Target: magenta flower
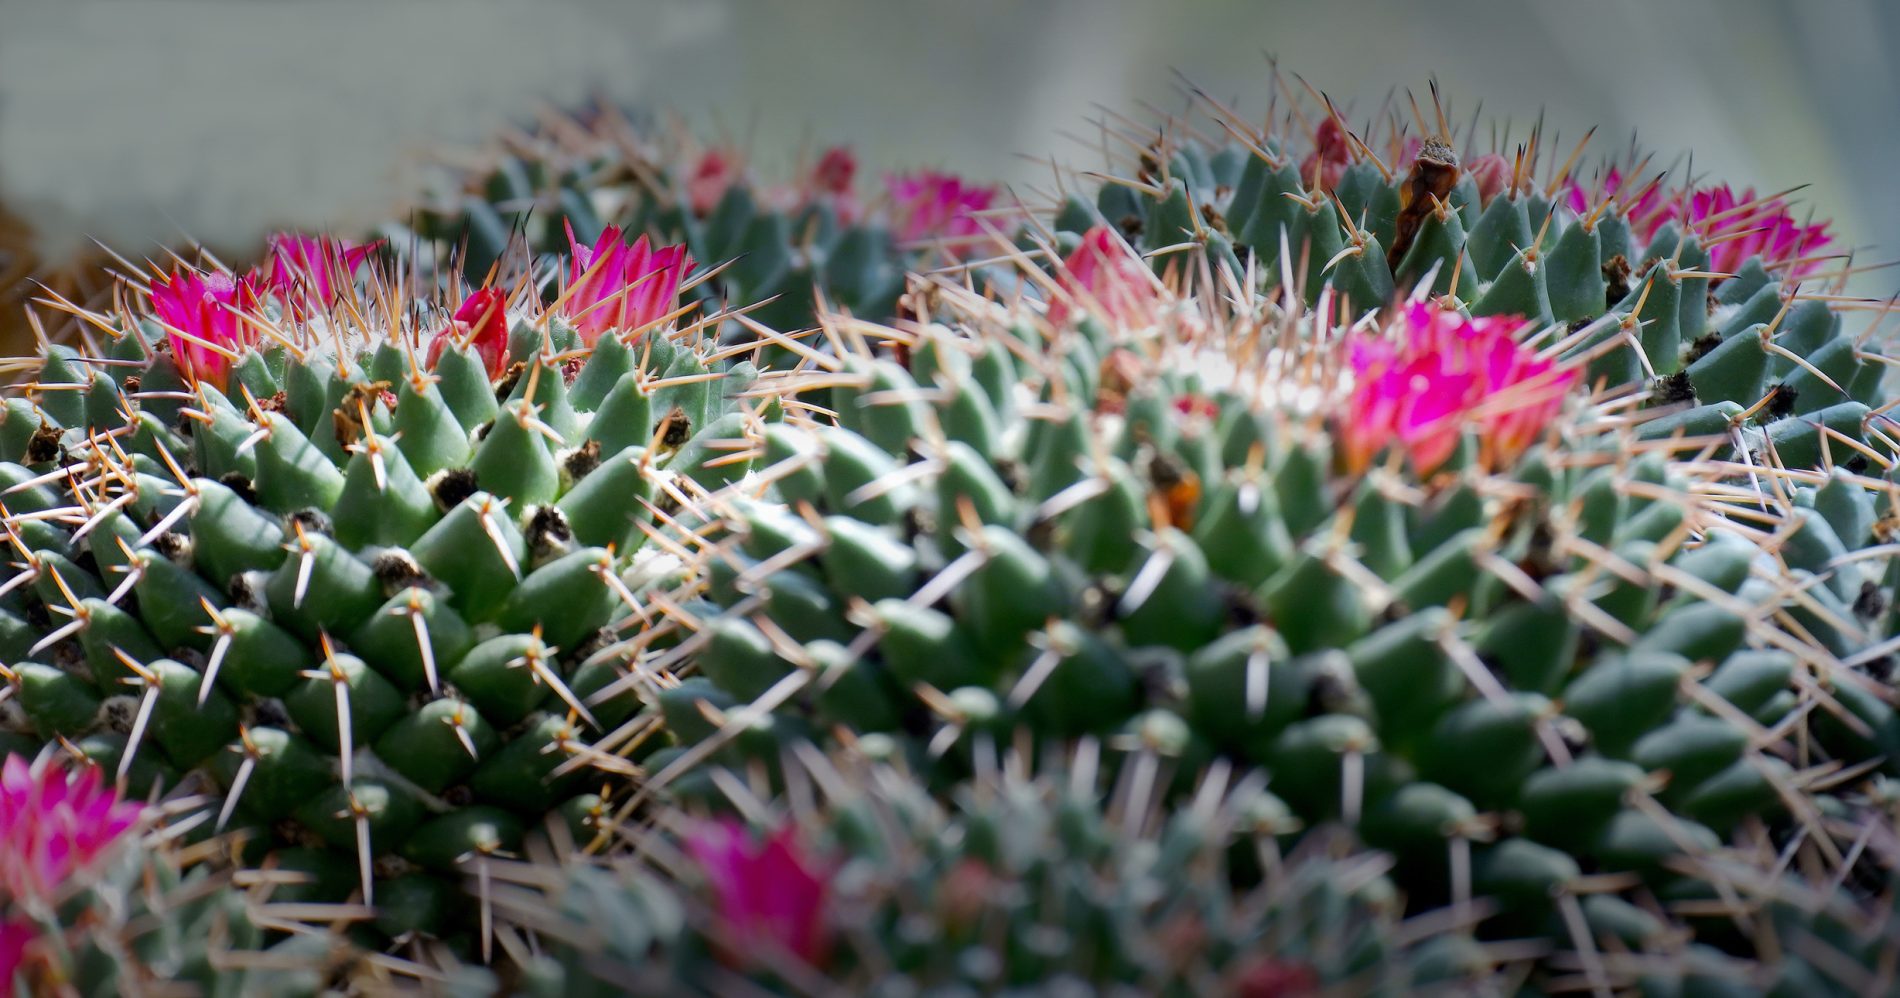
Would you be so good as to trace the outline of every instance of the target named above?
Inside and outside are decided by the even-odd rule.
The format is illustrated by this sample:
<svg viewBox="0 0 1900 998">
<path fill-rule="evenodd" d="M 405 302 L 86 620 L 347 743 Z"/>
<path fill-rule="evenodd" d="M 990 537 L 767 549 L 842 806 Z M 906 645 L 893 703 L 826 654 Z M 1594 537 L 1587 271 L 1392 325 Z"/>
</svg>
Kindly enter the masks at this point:
<svg viewBox="0 0 1900 998">
<path fill-rule="evenodd" d="M 828 149 L 822 154 L 808 177 L 807 188 L 800 200 L 806 204 L 822 204 L 830 207 L 839 221 L 847 226 L 855 223 L 860 214 L 860 206 L 852 189 L 858 165 L 850 147 L 836 146 Z"/>
<path fill-rule="evenodd" d="M 704 217 L 712 213 L 732 185 L 740 179 L 742 168 L 739 159 L 728 151 L 720 148 L 712 148 L 705 151 L 696 162 L 686 183 L 688 205 L 695 216 Z"/>
<path fill-rule="evenodd" d="M 1466 173 L 1473 181 L 1477 191 L 1480 205 L 1487 205 L 1498 195 L 1506 192 L 1511 186 L 1514 169 L 1511 161 L 1496 152 L 1475 157 L 1466 167 Z"/>
<path fill-rule="evenodd" d="M 1585 214 L 1595 202 L 1615 198 L 1617 211 L 1627 216 L 1635 241 L 1647 247 L 1667 224 L 1687 225 L 1710 253 L 1710 271 L 1735 274 L 1749 260 L 1759 255 L 1767 267 L 1781 269 L 1797 281 L 1813 273 L 1826 261 L 1812 258 L 1834 240 L 1826 222 L 1805 225 L 1794 220 L 1790 207 L 1781 197 L 1758 200 L 1752 187 L 1738 195 L 1726 184 L 1692 191 L 1685 200 L 1680 191 L 1666 194 L 1656 182 L 1634 192 L 1621 189 L 1624 179 L 1617 169 L 1608 170 L 1601 191 L 1593 191 L 1572 179 L 1565 194 L 1567 205 L 1578 214 Z M 1658 252 L 1671 252 L 1673 247 L 1658 247 Z"/>
<path fill-rule="evenodd" d="M 848 195 L 851 191 L 857 168 L 857 160 L 848 146 L 836 146 L 828 149 L 822 154 L 812 172 L 811 179 L 812 189 L 819 194 Z"/>
<path fill-rule="evenodd" d="M 506 367 L 508 331 L 506 312 L 506 295 L 498 289 L 484 288 L 470 294 L 453 315 L 449 326 L 437 334 L 431 344 L 427 360 L 428 366 L 433 369 L 451 343 L 473 346 L 492 380 L 500 378 Z"/>
<path fill-rule="evenodd" d="M 1664 194 L 1660 183 L 1651 182 L 1640 188 L 1625 188 L 1626 179 L 1619 169 L 1612 167 L 1604 174 L 1600 186 L 1595 183 L 1586 185 L 1574 178 L 1570 178 L 1562 196 L 1567 206 L 1578 216 L 1586 215 L 1598 204 L 1609 204 L 1612 211 L 1627 218 L 1632 232 L 1641 243 L 1648 244 L 1664 224 L 1675 219 L 1679 213 L 1679 203 Z"/>
<path fill-rule="evenodd" d="M 190 382 L 206 381 L 223 389 L 230 366 L 238 353 L 256 341 L 256 330 L 239 312 L 256 307 L 257 295 L 252 276 L 238 279 L 219 271 L 202 274 L 189 269 L 177 269 L 169 279 L 154 276 L 149 283 L 153 314 L 164 325 L 177 367 Z"/>
<path fill-rule="evenodd" d="M 1833 241 L 1826 222 L 1805 225 L 1795 221 L 1786 202 L 1776 197 L 1757 202 L 1752 187 L 1737 195 L 1726 185 L 1696 191 L 1690 198 L 1689 218 L 1710 253 L 1710 270 L 1723 273 L 1737 273 L 1748 260 L 1760 255 L 1767 267 L 1784 267 L 1791 279 L 1802 280 L 1826 261 L 1812 257 Z"/>
<path fill-rule="evenodd" d="M 99 769 L 88 765 L 72 776 L 63 767 L 49 764 L 36 773 L 26 758 L 9 754 L 0 770 L 0 892 L 17 901 L 24 898 L 51 899 L 74 872 L 90 864 L 139 822 L 143 810 L 137 803 L 121 801 L 113 788 L 102 786 Z"/>
<path fill-rule="evenodd" d="M 353 282 L 355 273 L 377 244 L 356 245 L 327 236 L 312 236 L 284 231 L 270 236 L 261 284 L 285 303 L 297 319 L 302 320 L 329 307 L 340 290 Z"/>
<path fill-rule="evenodd" d="M 1107 224 L 1097 224 L 1085 233 L 1079 245 L 1063 262 L 1056 279 L 1061 290 L 1050 302 L 1048 313 L 1051 322 L 1059 326 L 1080 312 L 1095 311 L 1110 321 L 1125 326 L 1137 326 L 1152 322 L 1159 302 L 1159 293 L 1147 266 Z"/>
<path fill-rule="evenodd" d="M 999 191 L 994 187 L 968 184 L 955 175 L 929 170 L 903 175 L 886 175 L 885 182 L 892 204 L 893 228 L 900 242 L 911 243 L 940 239 L 951 241 L 950 252 L 956 252 L 955 243 L 981 235 L 983 231 L 977 215 L 991 207 Z"/>
<path fill-rule="evenodd" d="M 816 967 L 828 948 L 829 930 L 825 920 L 830 871 L 800 846 L 795 828 L 787 824 L 761 840 L 735 819 L 702 825 L 686 847 L 702 869 L 713 894 L 715 906 L 734 951 L 728 956 L 742 961 L 762 947 L 780 950 Z"/>
<path fill-rule="evenodd" d="M 645 235 L 630 246 L 623 242 L 621 229 L 609 225 L 591 248 L 576 239 L 570 225 L 567 231 L 572 256 L 569 283 L 559 307 L 590 347 L 604 331 L 634 329 L 656 322 L 674 310 L 681 285 L 695 263 L 683 244 L 654 249 Z"/>
<path fill-rule="evenodd" d="M 28 949 L 38 936 L 31 923 L 24 920 L 17 920 L 9 922 L 0 922 L 0 998 L 9 998 L 13 994 L 11 987 L 15 975 L 25 965 Z"/>
<path fill-rule="evenodd" d="M 1353 159 L 1353 150 L 1345 130 L 1334 116 L 1328 115 L 1316 129 L 1313 149 L 1300 164 L 1299 173 L 1301 180 L 1309 189 L 1334 190 Z"/>
<path fill-rule="evenodd" d="M 1527 324 L 1518 317 L 1484 317 L 1472 320 L 1432 302 L 1411 305 L 1382 333 L 1360 333 L 1348 341 L 1353 384 L 1345 410 L 1336 420 L 1343 458 L 1350 469 L 1361 472 L 1388 446 L 1404 450 L 1418 474 L 1429 474 L 1451 457 L 1466 425 L 1478 428 L 1482 459 L 1493 465 L 1508 463 L 1527 449 L 1562 407 L 1563 394 L 1579 378 L 1578 370 L 1561 368 L 1518 343 L 1515 335 Z"/>
</svg>

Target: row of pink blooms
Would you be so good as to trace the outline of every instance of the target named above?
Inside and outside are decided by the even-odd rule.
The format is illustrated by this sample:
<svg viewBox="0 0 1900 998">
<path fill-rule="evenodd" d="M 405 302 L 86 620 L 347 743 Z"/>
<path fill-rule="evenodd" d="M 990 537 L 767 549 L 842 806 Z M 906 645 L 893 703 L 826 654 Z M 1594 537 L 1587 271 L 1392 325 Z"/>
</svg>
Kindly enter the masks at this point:
<svg viewBox="0 0 1900 998">
<path fill-rule="evenodd" d="M 357 271 L 375 248 L 326 237 L 281 232 L 270 239 L 264 263 L 241 275 L 181 268 L 149 281 L 153 313 L 166 329 L 178 368 L 190 379 L 223 387 L 234 356 L 260 341 L 259 308 L 267 296 L 276 298 L 290 316 L 302 322 L 329 309 L 353 284 Z M 609 226 L 591 246 L 576 238 L 569 226 L 570 274 L 557 307 L 590 346 L 606 331 L 640 329 L 668 317 L 695 262 L 683 245 L 655 247 L 645 235 L 628 246 L 619 227 Z M 997 189 L 968 183 L 949 173 L 923 171 L 885 177 L 894 236 L 906 244 L 942 239 L 949 248 L 983 234 L 980 214 L 993 206 Z M 431 363 L 451 343 L 475 349 L 494 377 L 505 367 L 507 341 L 506 296 L 486 287 L 469 294 L 429 346 Z M 851 189 L 857 164 L 847 149 L 835 148 L 822 155 L 800 197 L 830 202 L 848 222 L 860 211 Z M 708 213 L 738 176 L 737 160 L 717 150 L 706 153 L 689 181 L 688 192 L 696 212 Z"/>
<path fill-rule="evenodd" d="M 1728 185 L 1696 186 L 1685 192 L 1653 181 L 1633 190 L 1623 189 L 1627 179 L 1618 169 L 1610 168 L 1599 183 L 1584 183 L 1572 177 L 1559 193 L 1560 200 L 1579 216 L 1612 199 L 1618 212 L 1629 219 L 1632 235 L 1642 247 L 1649 247 L 1667 224 L 1690 230 L 1708 247 L 1713 272 L 1731 274 L 1758 255 L 1770 266 L 1782 266 L 1795 281 L 1814 274 L 1826 261 L 1816 255 L 1834 241 L 1826 223 L 1797 222 L 1790 204 L 1782 197 L 1757 197 L 1753 187 L 1737 193 Z M 1299 164 L 1303 184 L 1334 191 L 1357 155 L 1338 119 L 1328 116 L 1315 130 L 1314 148 Z M 1511 160 L 1494 152 L 1473 158 L 1464 168 L 1476 185 L 1482 205 L 1513 186 L 1515 169 Z M 1421 145 L 1416 138 L 1407 138 L 1393 170 L 1401 174 L 1409 170 Z"/>
<path fill-rule="evenodd" d="M 326 237 L 280 234 L 272 237 L 264 265 L 237 277 L 220 271 L 202 273 L 182 266 L 168 276 L 153 277 L 149 286 L 154 316 L 164 325 L 177 367 L 189 378 L 223 388 L 234 357 L 261 340 L 260 307 L 266 295 L 274 296 L 299 321 L 328 310 L 353 284 L 355 273 L 373 249 Z M 653 247 L 645 235 L 629 246 L 619 228 L 609 226 L 590 247 L 567 230 L 571 251 L 569 281 L 556 307 L 590 346 L 609 330 L 640 330 L 673 315 L 679 292 L 695 264 L 684 246 Z M 431 365 L 450 344 L 474 349 L 493 378 L 505 368 L 507 344 L 506 295 L 496 288 L 482 288 L 468 295 L 428 346 Z"/>
<path fill-rule="evenodd" d="M 1519 345 L 1522 320 L 1489 317 L 1472 320 L 1434 304 L 1418 304 L 1400 314 L 1396 337 L 1359 333 L 1349 347 L 1354 380 L 1351 405 L 1339 428 L 1348 465 L 1361 469 L 1388 444 L 1400 444 L 1420 471 L 1430 471 L 1448 459 L 1463 425 L 1473 421 L 1501 460 L 1520 452 L 1558 406 L 1574 377 Z M 329 306 L 329 298 L 369 251 L 333 240 L 285 236 L 275 239 L 265 270 L 240 277 L 183 270 L 152 282 L 154 313 L 166 324 L 179 366 L 194 377 L 221 385 L 235 351 L 256 342 L 256 326 L 243 314 L 258 301 L 257 287 L 269 288 L 292 312 Z M 568 233 L 572 253 L 569 280 L 556 305 L 589 346 L 610 330 L 639 330 L 668 318 L 694 262 L 682 246 L 653 247 L 645 237 L 628 246 L 612 226 L 590 247 Z M 1080 311 L 1091 311 L 1123 324 L 1152 323 L 1162 298 L 1145 264 L 1108 225 L 1091 228 L 1062 266 L 1048 315 L 1059 325 Z M 493 377 L 502 374 L 507 348 L 506 295 L 489 287 L 469 294 L 431 344 L 430 363 L 452 344 L 474 349 Z"/>
<path fill-rule="evenodd" d="M 1834 241 L 1826 222 L 1798 222 L 1789 204 L 1781 197 L 1758 197 L 1752 187 L 1737 194 L 1729 185 L 1698 187 L 1687 192 L 1663 190 L 1663 185 L 1652 181 L 1639 188 L 1625 189 L 1626 179 L 1619 170 L 1609 169 L 1600 185 L 1587 186 L 1572 180 L 1563 195 L 1570 208 L 1582 215 L 1592 204 L 1613 198 L 1629 220 L 1633 237 L 1646 246 L 1653 243 L 1664 227 L 1672 224 L 1692 231 L 1708 248 L 1712 272 L 1732 274 L 1757 255 L 1769 266 L 1780 265 L 1793 280 L 1802 280 L 1819 270 L 1828 261 L 1820 253 Z"/>
<path fill-rule="evenodd" d="M 137 803 L 121 800 L 115 790 L 103 784 L 99 768 L 86 765 L 73 774 L 55 763 L 36 766 L 19 755 L 7 755 L 0 767 L 0 996 L 11 996 L 16 977 L 28 967 L 39 930 L 19 909 L 28 904 L 45 905 L 57 901 L 76 875 L 93 866 L 119 839 L 139 825 L 144 811 Z"/>
<path fill-rule="evenodd" d="M 1430 474 L 1452 456 L 1466 427 L 1476 428 L 1482 459 L 1494 465 L 1509 462 L 1528 448 L 1562 408 L 1563 399 L 1581 373 L 1540 356 L 1519 341 L 1529 324 L 1519 317 L 1493 316 L 1472 319 L 1435 301 L 1405 306 L 1383 330 L 1355 332 L 1345 344 L 1352 382 L 1346 403 L 1334 421 L 1344 462 L 1351 471 L 1362 471 L 1388 448 L 1403 453 L 1419 474 Z M 1127 327 L 1154 323 L 1162 302 L 1160 287 L 1144 261 L 1106 224 L 1090 229 L 1060 267 L 1047 316 L 1059 327 L 1078 314 L 1093 313 Z"/>
<path fill-rule="evenodd" d="M 952 173 L 922 169 L 908 174 L 887 174 L 882 177 L 891 229 L 895 238 L 906 245 L 941 239 L 951 248 L 984 234 L 980 217 L 995 206 L 1000 192 L 995 186 L 973 184 Z M 838 146 L 826 149 L 798 184 L 765 191 L 766 204 L 781 210 L 821 205 L 829 207 L 843 224 L 855 224 L 865 214 L 854 187 L 858 168 L 856 158 L 848 147 Z M 729 189 L 743 178 L 743 159 L 730 149 L 715 147 L 702 153 L 690 171 L 686 184 L 687 201 L 694 214 L 703 217 L 712 214 Z"/>
</svg>

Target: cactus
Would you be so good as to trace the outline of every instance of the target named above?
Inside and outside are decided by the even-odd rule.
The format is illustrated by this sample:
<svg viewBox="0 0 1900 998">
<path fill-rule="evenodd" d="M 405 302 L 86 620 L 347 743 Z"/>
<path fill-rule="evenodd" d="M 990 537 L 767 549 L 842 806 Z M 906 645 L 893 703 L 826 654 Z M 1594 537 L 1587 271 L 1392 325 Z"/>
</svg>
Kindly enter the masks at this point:
<svg viewBox="0 0 1900 998">
<path fill-rule="evenodd" d="M 1104 746 L 1083 745 L 1075 758 L 1041 769 L 993 744 L 999 764 L 943 800 L 931 796 L 898 761 L 876 759 L 890 745 L 872 736 L 860 750 L 832 757 L 807 752 L 785 764 L 818 794 L 816 801 L 753 799 L 740 772 L 700 772 L 693 781 L 708 796 L 651 829 L 611 829 L 631 849 L 627 859 L 571 864 L 563 875 L 535 863 L 493 870 L 493 903 L 500 917 L 539 934 L 546 955 L 525 967 L 524 992 L 550 995 L 731 993 L 735 973 L 775 990 L 882 995 L 1072 987 L 1103 994 L 1444 994 L 1497 992 L 1508 968 L 1457 926 L 1402 925 L 1388 857 L 1359 850 L 1342 834 L 1316 835 L 1284 855 L 1279 848 L 1294 825 L 1253 777 L 1210 770 L 1195 790 L 1195 805 L 1177 812 L 1161 806 L 1153 787 L 1126 780 L 1104 793 L 1089 759 Z M 734 808 L 768 821 L 769 832 L 703 816 L 699 809 Z M 609 827 L 597 821 L 575 829 L 589 835 Z"/>
<path fill-rule="evenodd" d="M 590 240 L 608 223 L 688 246 L 697 259 L 733 263 L 698 288 L 710 311 L 721 301 L 747 305 L 753 318 L 779 330 L 811 327 L 817 293 L 831 304 L 872 319 L 894 316 L 905 271 L 989 242 L 982 228 L 984 213 L 1003 209 L 998 190 L 933 171 L 885 176 L 879 195 L 864 197 L 856 158 L 848 147 L 831 147 L 799 169 L 793 182 L 769 186 L 752 181 L 742 149 L 696 142 L 680 128 L 664 129 L 603 105 L 549 120 L 533 133 L 514 133 L 479 166 L 455 176 L 416 215 L 416 230 L 433 256 L 459 252 L 461 271 L 470 282 L 482 283 L 495 267 L 530 254 L 568 255 L 567 228 Z M 389 226 L 392 247 L 408 248 L 407 231 Z M 1011 223 L 999 217 L 988 224 L 1003 228 Z"/>
<path fill-rule="evenodd" d="M 291 994 L 319 971 L 318 963 L 300 942 L 269 939 L 262 926 L 271 922 L 270 907 L 231 887 L 232 875 L 217 859 L 225 844 L 215 841 L 185 842 L 203 822 L 188 802 L 148 808 L 119 798 L 96 767 L 64 765 L 56 756 L 33 761 L 8 754 L 0 784 L 0 994 L 144 994 L 163 987 L 193 987 L 205 995 Z"/>
<path fill-rule="evenodd" d="M 848 155 L 828 152 L 785 197 L 748 187 L 730 151 L 644 141 L 615 116 L 556 122 L 419 224 L 425 252 L 392 227 L 382 247 L 282 236 L 253 271 L 181 266 L 134 282 L 109 315 L 50 297 L 83 327 L 0 412 L 0 521 L 16 558 L 0 577 L 0 750 L 85 764 L 194 829 L 236 837 L 230 860 L 349 932 L 266 911 L 252 946 L 306 961 L 291 989 L 388 984 L 396 971 L 444 988 L 565 991 L 1001 987 L 1064 980 L 1166 992 L 1570 990 L 1880 992 L 1896 966 L 1890 835 L 1900 731 L 1892 688 L 1896 437 L 1879 384 L 1886 357 L 1843 329 L 1822 227 L 1795 221 L 1786 199 L 1660 179 L 1642 162 L 1540 168 L 1541 132 L 1507 158 L 1459 146 L 1445 119 L 1354 130 L 1340 111 L 1293 102 L 1277 135 L 1204 98 L 1200 117 L 1141 134 L 1129 175 L 1052 205 L 1021 233 L 985 224 L 996 194 L 937 173 L 890 179 L 885 199 L 856 203 Z"/>
<path fill-rule="evenodd" d="M 831 364 L 835 422 L 794 417 L 766 426 L 759 474 L 710 496 L 691 537 L 704 545 L 697 599 L 662 604 L 696 674 L 656 697 L 680 745 L 649 760 L 661 785 L 709 758 L 772 775 L 791 745 L 878 735 L 895 739 L 919 778 L 947 793 L 981 766 L 978 745 L 1020 738 L 1048 748 L 1080 736 L 1158 745 L 1188 774 L 1217 761 L 1261 766 L 1272 794 L 1307 825 L 1341 824 L 1403 860 L 1395 875 L 1415 906 L 1485 896 L 1500 908 L 1486 930 L 1582 940 L 1594 912 L 1736 890 L 1725 860 L 1765 833 L 1779 840 L 1836 813 L 1849 825 L 1885 820 L 1857 791 L 1812 779 L 1815 765 L 1889 774 L 1895 717 L 1877 672 L 1892 624 L 1880 599 L 1882 558 L 1854 559 L 1888 482 L 1832 465 L 1833 441 L 1799 464 L 1791 448 L 1768 448 L 1753 464 L 1708 458 L 1726 443 L 1655 431 L 1638 395 L 1586 392 L 1587 361 L 1565 358 L 1562 340 L 1516 317 L 1470 316 L 1423 285 L 1408 303 L 1355 323 L 1330 290 L 1316 303 L 1184 295 L 1140 265 L 1110 229 L 1094 228 L 1046 284 L 1051 304 L 985 300 L 944 279 L 912 292 L 932 305 L 931 324 L 857 328 L 868 348 Z M 1810 877 L 1753 869 L 1766 896 L 1805 891 L 1851 909 L 1869 900 Z M 1691 937 L 1756 952 L 1718 919 L 1681 919 Z M 1829 876 L 1852 869 L 1837 831 L 1810 853 Z M 1871 968 L 1896 941 L 1885 936 L 1853 952 Z M 1820 956 L 1786 974 L 1834 974 Z"/>
<path fill-rule="evenodd" d="M 249 830 L 245 861 L 307 871 L 306 899 L 375 905 L 383 934 L 455 937 L 466 922 L 453 894 L 465 858 L 509 851 L 596 775 L 630 764 L 589 744 L 616 731 L 640 707 L 633 695 L 589 698 L 623 675 L 617 663 L 590 654 L 647 613 L 622 579 L 656 557 L 646 534 L 689 494 L 744 475 L 769 398 L 751 398 L 757 369 L 716 350 L 675 296 L 693 266 L 680 247 L 625 246 L 612 229 L 574 265 L 548 309 L 521 288 L 479 288 L 448 316 L 439 302 L 402 302 L 397 280 L 345 244 L 285 238 L 266 269 L 239 275 L 186 268 L 148 281 L 149 305 L 108 316 L 85 312 L 92 333 L 78 347 L 51 346 L 29 395 L 11 400 L 0 426 L 6 541 L 14 558 L 0 587 L 0 737 L 23 752 L 58 744 L 139 797 L 200 785 L 213 789 L 206 819 L 219 831 Z"/>
<path fill-rule="evenodd" d="M 1311 304 L 1325 285 L 1363 311 L 1429 276 L 1433 290 L 1478 315 L 1512 314 L 1566 328 L 1565 356 L 1584 361 L 1589 382 L 1649 388 L 1651 405 L 1690 409 L 1681 418 L 1698 426 L 1733 427 L 1749 436 L 1748 449 L 1822 421 L 1863 442 L 1888 362 L 1880 350 L 1847 331 L 1825 293 L 1848 275 L 1825 224 L 1800 223 L 1785 198 L 1682 179 L 1630 157 L 1591 168 L 1580 166 L 1584 145 L 1555 167 L 1540 167 L 1545 142 L 1540 128 L 1513 150 L 1481 152 L 1475 128 L 1459 138 L 1433 94 L 1435 115 L 1415 115 L 1416 129 L 1390 111 L 1355 132 L 1329 100 L 1293 101 L 1283 129 L 1262 128 L 1197 90 L 1201 116 L 1145 130 L 1117 126 L 1110 139 L 1134 154 L 1111 156 L 1096 199 L 1072 192 L 1052 212 L 1061 249 L 1095 225 L 1107 223 L 1144 254 L 1196 245 L 1219 267 L 1252 274 L 1263 287 L 1291 286 Z M 1179 269 L 1183 258 L 1170 251 L 1153 257 L 1156 270 Z"/>
</svg>

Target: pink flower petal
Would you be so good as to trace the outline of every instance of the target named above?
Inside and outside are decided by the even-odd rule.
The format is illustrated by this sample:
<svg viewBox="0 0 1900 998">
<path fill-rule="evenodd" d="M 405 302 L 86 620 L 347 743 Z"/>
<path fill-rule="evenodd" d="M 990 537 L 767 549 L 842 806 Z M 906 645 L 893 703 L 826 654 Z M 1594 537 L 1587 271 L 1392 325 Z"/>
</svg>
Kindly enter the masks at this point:
<svg viewBox="0 0 1900 998">
<path fill-rule="evenodd" d="M 15 976 L 23 967 L 26 961 L 28 949 L 38 935 L 31 924 L 21 919 L 9 922 L 0 922 L 0 996 L 10 996 L 12 982 Z"/>
<path fill-rule="evenodd" d="M 984 231 L 976 216 L 991 207 L 998 192 L 996 188 L 966 184 L 956 175 L 933 171 L 922 171 L 907 175 L 886 175 L 885 182 L 892 204 L 893 227 L 899 241 L 909 243 L 940 239 L 952 241 L 946 249 L 954 254 L 957 248 L 954 241 L 980 235 Z"/>
<path fill-rule="evenodd" d="M 1079 245 L 1064 261 L 1057 275 L 1060 292 L 1052 297 L 1048 311 L 1049 321 L 1060 326 L 1079 312 L 1094 311 L 1113 322 L 1130 326 L 1152 322 L 1159 303 L 1159 294 L 1145 264 L 1108 225 L 1098 224 L 1085 233 Z"/>
<path fill-rule="evenodd" d="M 829 938 L 824 916 L 830 877 L 821 864 L 803 850 L 792 826 L 781 827 L 761 842 L 741 823 L 730 819 L 702 826 L 686 846 L 703 871 L 713 892 L 715 906 L 742 958 L 753 946 L 775 946 L 815 966 L 822 960 Z"/>
<path fill-rule="evenodd" d="M 74 775 L 58 764 L 47 764 L 37 775 L 25 758 L 9 755 L 0 771 L 0 894 L 17 899 L 27 897 L 50 899 L 78 869 L 89 865 L 139 822 L 143 810 L 137 803 L 121 801 L 114 790 L 102 786 L 97 770 L 87 766 Z"/>
<path fill-rule="evenodd" d="M 1429 474 L 1451 457 L 1466 426 L 1476 427 L 1485 453 L 1492 462 L 1509 462 L 1529 446 L 1561 409 L 1563 394 L 1579 377 L 1575 370 L 1559 370 L 1518 343 L 1515 336 L 1525 323 L 1517 317 L 1483 317 L 1471 321 L 1434 303 L 1413 303 L 1385 332 L 1356 334 L 1348 343 L 1348 364 L 1355 380 L 1344 410 L 1335 421 L 1342 456 L 1350 468 L 1363 471 L 1382 449 L 1401 447 L 1419 474 Z"/>
<path fill-rule="evenodd" d="M 643 234 L 631 247 L 623 243 L 621 229 L 609 225 L 591 248 L 576 239 L 570 226 L 567 233 L 572 253 L 569 283 L 560 309 L 590 347 L 606 331 L 639 328 L 660 320 L 674 309 L 681 285 L 695 263 L 682 244 L 655 249 Z"/>
<path fill-rule="evenodd" d="M 217 348 L 237 352 L 255 343 L 257 331 L 233 309 L 248 311 L 256 306 L 257 294 L 253 276 L 237 279 L 222 272 L 201 273 L 180 267 L 169 278 L 153 277 L 149 283 L 153 315 L 165 326 L 176 366 L 191 381 L 205 381 L 223 389 L 232 360 Z"/>
</svg>

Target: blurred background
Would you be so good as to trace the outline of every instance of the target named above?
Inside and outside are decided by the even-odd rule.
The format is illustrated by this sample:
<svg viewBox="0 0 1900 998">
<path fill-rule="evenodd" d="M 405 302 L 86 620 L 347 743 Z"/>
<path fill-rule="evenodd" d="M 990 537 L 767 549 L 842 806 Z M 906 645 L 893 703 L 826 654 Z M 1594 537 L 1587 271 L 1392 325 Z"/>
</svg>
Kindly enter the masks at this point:
<svg viewBox="0 0 1900 998">
<path fill-rule="evenodd" d="M 1697 172 L 1764 189 L 1811 184 L 1800 196 L 1870 263 L 1900 252 L 1900 76 L 1888 56 L 1900 39 L 1900 7 L 1885 0 L 1592 0 L 1337 0 L 1326 5 L 1275 0 L 850 0 L 633 2 L 605 0 L 0 0 L 0 244 L 13 260 L 55 264 L 98 239 L 134 256 L 191 238 L 242 256 L 273 227 L 361 229 L 404 203 L 431 148 L 472 143 L 544 102 L 573 103 L 593 92 L 686 116 L 700 131 L 754 139 L 761 167 L 792 158 L 800 143 L 850 142 L 871 167 L 937 165 L 984 178 L 1043 185 L 1049 174 L 1028 156 L 1091 162 L 1089 146 L 1059 133 L 1090 135 L 1097 104 L 1124 111 L 1183 106 L 1175 70 L 1253 114 L 1265 111 L 1268 52 L 1326 92 L 1369 113 L 1395 85 L 1421 94 L 1434 74 L 1461 121 L 1481 99 L 1486 114 L 1524 127 L 1542 111 L 1564 150 L 1593 123 L 1600 156 L 1626 148 L 1632 132 L 1665 163 L 1692 148 Z M 1861 275 L 1854 289 L 1883 297 L 1900 285 L 1900 269 Z"/>
</svg>

